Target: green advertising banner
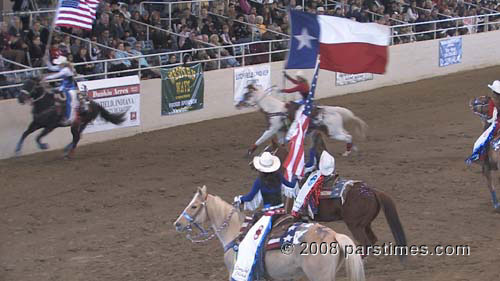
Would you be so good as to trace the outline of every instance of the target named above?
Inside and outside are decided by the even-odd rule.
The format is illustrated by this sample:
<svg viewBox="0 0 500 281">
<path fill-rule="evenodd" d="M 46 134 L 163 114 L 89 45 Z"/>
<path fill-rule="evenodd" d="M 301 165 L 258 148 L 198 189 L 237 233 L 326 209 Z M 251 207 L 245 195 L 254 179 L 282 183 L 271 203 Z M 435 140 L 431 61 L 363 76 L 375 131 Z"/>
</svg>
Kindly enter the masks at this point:
<svg viewBox="0 0 500 281">
<path fill-rule="evenodd" d="M 162 89 L 162 102 L 161 107 L 162 115 L 168 115 L 190 111 L 197 110 L 203 108 L 204 90 L 204 79 L 201 64 L 187 67 L 181 66 L 169 69 L 161 69 Z"/>
</svg>

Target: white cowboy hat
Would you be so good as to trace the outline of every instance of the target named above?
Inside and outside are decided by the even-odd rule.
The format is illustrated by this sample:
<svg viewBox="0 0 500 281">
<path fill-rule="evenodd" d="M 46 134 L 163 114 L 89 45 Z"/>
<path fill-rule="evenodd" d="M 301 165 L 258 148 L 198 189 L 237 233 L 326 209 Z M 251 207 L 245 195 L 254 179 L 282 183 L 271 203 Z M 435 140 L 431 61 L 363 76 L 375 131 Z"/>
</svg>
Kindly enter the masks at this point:
<svg viewBox="0 0 500 281">
<path fill-rule="evenodd" d="M 304 78 L 304 72 L 300 70 L 296 72 L 296 76 L 299 77 Z"/>
<path fill-rule="evenodd" d="M 321 6 L 317 8 L 317 12 L 318 11 L 324 12 L 325 11 L 323 7 L 322 8 Z"/>
<path fill-rule="evenodd" d="M 62 63 L 67 63 L 67 58 L 64 56 L 59 56 L 58 58 L 54 59 L 53 63 L 57 65 L 64 64 Z"/>
<path fill-rule="evenodd" d="M 323 151 L 321 155 L 319 165 L 319 169 L 322 175 L 324 176 L 328 176 L 332 174 L 335 170 L 335 161 L 334 157 L 327 152 L 325 151 Z"/>
<path fill-rule="evenodd" d="M 278 157 L 274 156 L 269 152 L 265 151 L 261 156 L 255 156 L 253 160 L 253 164 L 255 168 L 259 171 L 266 173 L 270 173 L 278 170 L 281 164 L 280 160 Z"/>
<path fill-rule="evenodd" d="M 491 85 L 488 85 L 488 86 L 491 90 L 497 94 L 500 94 L 500 82 L 499 80 L 495 80 Z"/>
</svg>

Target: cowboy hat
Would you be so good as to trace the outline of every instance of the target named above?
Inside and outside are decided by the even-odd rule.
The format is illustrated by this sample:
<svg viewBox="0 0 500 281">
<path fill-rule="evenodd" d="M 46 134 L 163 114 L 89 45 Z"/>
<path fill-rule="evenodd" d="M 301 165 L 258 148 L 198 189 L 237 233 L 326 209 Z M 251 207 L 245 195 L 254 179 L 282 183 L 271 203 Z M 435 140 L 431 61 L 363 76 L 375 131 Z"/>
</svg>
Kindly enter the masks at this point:
<svg viewBox="0 0 500 281">
<path fill-rule="evenodd" d="M 296 72 L 296 77 L 306 78 L 304 76 L 304 72 L 300 70 Z"/>
<path fill-rule="evenodd" d="M 324 176 L 328 176 L 332 174 L 334 172 L 335 168 L 335 161 L 334 157 L 327 152 L 325 151 L 323 151 L 321 155 L 319 165 L 319 169 L 322 175 Z"/>
<path fill-rule="evenodd" d="M 488 85 L 488 86 L 491 90 L 497 94 L 500 94 L 500 82 L 499 80 L 495 80 L 491 85 Z"/>
<path fill-rule="evenodd" d="M 64 64 L 62 63 L 67 63 L 67 58 L 64 56 L 59 56 L 58 58 L 54 59 L 53 63 L 57 65 Z"/>
<path fill-rule="evenodd" d="M 274 156 L 269 152 L 265 151 L 261 156 L 255 156 L 253 160 L 253 164 L 256 169 L 261 172 L 268 173 L 270 173 L 278 170 L 281 164 L 281 163 L 278 157 Z"/>
</svg>

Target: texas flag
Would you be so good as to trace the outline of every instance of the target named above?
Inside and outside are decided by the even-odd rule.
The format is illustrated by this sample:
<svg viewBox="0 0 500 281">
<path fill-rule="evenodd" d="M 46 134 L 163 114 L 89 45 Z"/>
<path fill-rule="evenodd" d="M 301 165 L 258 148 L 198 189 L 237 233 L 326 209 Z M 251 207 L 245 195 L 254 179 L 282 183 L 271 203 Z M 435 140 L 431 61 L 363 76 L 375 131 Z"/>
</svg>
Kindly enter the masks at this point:
<svg viewBox="0 0 500 281">
<path fill-rule="evenodd" d="M 320 54 L 320 68 L 327 70 L 353 74 L 360 73 L 372 73 L 381 74 L 385 73 L 388 57 L 388 48 L 390 41 L 390 30 L 389 26 L 372 23 L 361 23 L 344 18 L 322 15 L 317 15 L 295 10 L 290 10 L 291 31 L 290 49 L 285 69 L 303 69 L 314 68 L 318 54 Z"/>
</svg>

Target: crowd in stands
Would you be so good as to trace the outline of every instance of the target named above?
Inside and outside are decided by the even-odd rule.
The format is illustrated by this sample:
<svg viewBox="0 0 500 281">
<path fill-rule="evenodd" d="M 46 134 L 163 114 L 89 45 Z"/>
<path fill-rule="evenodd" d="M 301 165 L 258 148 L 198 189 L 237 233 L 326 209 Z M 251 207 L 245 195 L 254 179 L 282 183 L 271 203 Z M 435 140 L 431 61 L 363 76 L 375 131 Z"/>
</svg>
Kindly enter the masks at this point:
<svg viewBox="0 0 500 281">
<path fill-rule="evenodd" d="M 163 3 L 142 5 L 140 0 L 103 0 L 98 8 L 97 19 L 91 31 L 65 28 L 53 32 L 52 39 L 48 47 L 49 32 L 53 16 L 48 13 L 31 16 L 5 16 L 0 23 L 0 55 L 8 60 L 0 59 L 0 72 L 24 68 L 7 60 L 30 67 L 40 67 L 47 63 L 44 59 L 47 47 L 51 61 L 60 55 L 67 56 L 70 61 L 83 64 L 75 66 L 77 73 L 83 75 L 95 74 L 94 79 L 101 78 L 106 66 L 108 71 L 126 71 L 108 76 L 130 75 L 139 66 L 143 68 L 160 65 L 165 67 L 201 62 L 205 71 L 221 68 L 238 66 L 243 63 L 241 53 L 245 53 L 245 65 L 268 62 L 270 55 L 258 53 L 268 52 L 269 45 L 266 41 L 288 38 L 289 24 L 287 9 L 298 9 L 313 13 L 343 17 L 362 22 L 374 22 L 393 26 L 408 23 L 424 23 L 412 27 L 398 27 L 394 29 L 394 44 L 486 31 L 484 26 L 478 26 L 474 18 L 451 22 L 429 23 L 425 22 L 457 17 L 470 16 L 500 12 L 500 5 L 495 1 L 484 1 L 471 0 L 471 4 L 458 0 L 343 0 L 336 1 L 312 0 L 303 1 L 299 0 L 217 0 L 192 4 L 184 4 L 158 0 L 153 2 L 170 2 L 172 6 Z M 23 75 L 0 76 L 0 86 L 19 81 Z M 157 69 L 147 69 L 140 72 L 143 79 L 159 77 Z M 179 53 L 135 59 L 129 57 L 177 51 L 184 51 L 181 56 Z M 271 50 L 286 50 L 289 43 L 273 41 Z M 271 61 L 284 60 L 285 51 L 272 54 Z M 0 90 L 0 98 L 10 97 L 16 93 L 8 90 Z M 44 0 L 46 7 L 54 7 L 57 1 Z M 106 59 L 116 59 L 105 64 L 92 62 Z M 243 47 L 232 44 L 257 42 Z M 437 29 L 450 29 L 439 32 L 421 33 Z M 488 21 L 496 21 L 500 17 L 490 17 Z M 497 29 L 496 25 L 490 25 L 488 30 Z"/>
</svg>

